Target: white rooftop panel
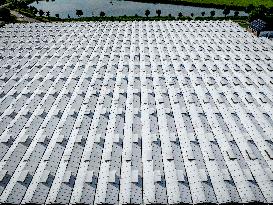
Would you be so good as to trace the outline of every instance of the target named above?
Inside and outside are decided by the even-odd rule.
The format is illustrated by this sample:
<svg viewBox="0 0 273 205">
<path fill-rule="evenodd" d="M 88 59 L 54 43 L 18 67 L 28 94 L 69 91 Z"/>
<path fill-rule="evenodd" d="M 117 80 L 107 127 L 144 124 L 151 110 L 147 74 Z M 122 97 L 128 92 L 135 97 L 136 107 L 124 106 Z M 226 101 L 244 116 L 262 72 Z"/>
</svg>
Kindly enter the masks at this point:
<svg viewBox="0 0 273 205">
<path fill-rule="evenodd" d="M 0 67 L 0 204 L 97 204 L 177 204 L 185 202 L 190 204 L 205 203 L 258 202 L 273 203 L 273 148 L 272 144 L 273 122 L 273 43 L 265 39 L 260 39 L 245 31 L 237 24 L 225 21 L 146 21 L 141 22 L 45 23 L 21 24 L 10 24 L 0 29 L 1 62 Z"/>
</svg>

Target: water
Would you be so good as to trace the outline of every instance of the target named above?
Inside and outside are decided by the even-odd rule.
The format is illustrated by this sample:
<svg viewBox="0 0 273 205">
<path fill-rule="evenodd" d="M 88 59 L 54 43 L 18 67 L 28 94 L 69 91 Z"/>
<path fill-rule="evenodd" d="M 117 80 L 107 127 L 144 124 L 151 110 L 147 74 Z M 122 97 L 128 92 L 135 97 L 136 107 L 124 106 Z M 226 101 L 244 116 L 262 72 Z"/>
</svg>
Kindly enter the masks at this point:
<svg viewBox="0 0 273 205">
<path fill-rule="evenodd" d="M 133 16 L 136 14 L 140 16 L 145 16 L 145 12 L 147 9 L 151 12 L 150 16 L 155 16 L 157 15 L 155 11 L 160 8 L 161 12 L 161 16 L 166 16 L 170 14 L 173 16 L 178 16 L 179 11 L 185 16 L 190 16 L 192 12 L 196 16 L 201 16 L 201 12 L 205 11 L 205 16 L 210 16 L 210 11 L 214 10 L 217 17 L 223 16 L 223 9 L 208 8 L 188 6 L 167 4 L 161 4 L 145 3 L 128 1 L 110 0 L 56 0 L 54 1 L 41 1 L 30 4 L 38 9 L 42 9 L 44 11 L 50 11 L 50 16 L 55 16 L 55 14 L 59 14 L 61 18 L 67 18 L 68 14 L 72 18 L 76 17 L 76 9 L 83 11 L 83 16 L 99 16 L 100 12 L 102 11 L 106 13 L 106 16 L 121 16 L 125 15 L 129 16 Z M 246 16 L 247 14 L 241 10 L 239 14 L 241 16 Z M 230 11 L 230 15 L 234 15 L 234 11 Z"/>
</svg>

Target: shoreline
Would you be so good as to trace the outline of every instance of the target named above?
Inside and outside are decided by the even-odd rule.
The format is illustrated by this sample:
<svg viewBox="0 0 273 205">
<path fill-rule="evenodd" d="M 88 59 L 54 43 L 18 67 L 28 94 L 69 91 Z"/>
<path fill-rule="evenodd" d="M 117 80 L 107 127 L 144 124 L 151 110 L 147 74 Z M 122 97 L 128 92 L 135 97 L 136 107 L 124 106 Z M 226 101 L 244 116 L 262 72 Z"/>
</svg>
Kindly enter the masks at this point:
<svg viewBox="0 0 273 205">
<path fill-rule="evenodd" d="M 209 20 L 215 21 L 219 20 L 220 21 L 228 20 L 235 21 L 247 21 L 248 17 L 246 16 L 237 16 L 217 17 L 208 17 L 210 16 L 202 17 L 195 17 L 193 18 L 189 16 L 176 17 L 174 16 L 159 16 L 161 17 L 155 16 L 148 17 L 138 16 L 106 16 L 102 17 L 98 16 L 92 17 L 69 18 L 61 18 L 51 17 L 41 16 L 43 17 L 33 15 L 26 11 L 20 10 L 16 11 L 28 17 L 33 18 L 42 22 L 76 22 L 91 21 L 89 22 L 98 21 L 170 21 L 179 20 L 183 21 L 188 20 L 188 21 L 192 20 L 195 21 L 193 20 L 199 21 L 197 20 L 211 21 Z"/>
<path fill-rule="evenodd" d="M 223 9 L 228 8 L 232 10 L 244 11 L 246 7 L 244 6 L 229 5 L 221 4 L 207 3 L 191 2 L 183 0 L 179 1 L 181 0 L 125 0 L 123 1 L 128 1 L 144 3 L 162 4 L 180 5 L 187 6 L 197 7 L 201 7 L 215 9 Z"/>
</svg>

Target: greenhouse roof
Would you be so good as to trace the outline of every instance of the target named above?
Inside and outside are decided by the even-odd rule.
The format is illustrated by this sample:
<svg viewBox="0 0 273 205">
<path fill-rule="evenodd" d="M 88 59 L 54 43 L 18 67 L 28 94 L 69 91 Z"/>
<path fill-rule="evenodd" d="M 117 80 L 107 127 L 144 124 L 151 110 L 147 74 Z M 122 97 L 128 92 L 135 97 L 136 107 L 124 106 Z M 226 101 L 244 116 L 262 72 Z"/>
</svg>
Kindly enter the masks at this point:
<svg viewBox="0 0 273 205">
<path fill-rule="evenodd" d="M 141 22 L 48 23 L 10 24 L 0 29 L 0 203 L 74 204 L 78 203 L 91 204 L 135 204 L 218 203 L 239 202 L 244 203 L 257 201 L 266 203 L 273 202 L 273 42 L 267 39 L 260 39 L 245 31 L 238 24 L 226 21 L 147 21 Z"/>
</svg>

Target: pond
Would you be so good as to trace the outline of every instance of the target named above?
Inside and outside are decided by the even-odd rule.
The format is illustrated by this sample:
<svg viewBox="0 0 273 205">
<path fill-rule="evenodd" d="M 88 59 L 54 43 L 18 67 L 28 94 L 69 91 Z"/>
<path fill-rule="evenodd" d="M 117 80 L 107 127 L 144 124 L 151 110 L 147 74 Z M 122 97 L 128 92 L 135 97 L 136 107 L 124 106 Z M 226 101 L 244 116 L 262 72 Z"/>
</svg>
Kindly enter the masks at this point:
<svg viewBox="0 0 273 205">
<path fill-rule="evenodd" d="M 217 17 L 223 16 L 223 9 L 208 8 L 178 5 L 168 4 L 160 4 L 136 2 L 132 1 L 112 0 L 57 0 L 53 1 L 41 1 L 35 2 L 29 5 L 36 7 L 38 10 L 49 11 L 51 16 L 55 16 L 55 14 L 59 14 L 61 18 L 67 18 L 68 14 L 72 18 L 76 18 L 76 10 L 83 10 L 83 16 L 99 16 L 102 10 L 107 16 L 125 16 L 123 15 L 132 16 L 137 15 L 141 16 L 145 16 L 145 12 L 147 9 L 151 12 L 150 16 L 156 16 L 156 10 L 161 9 L 161 16 L 166 16 L 170 14 L 173 16 L 178 16 L 179 11 L 185 16 L 190 16 L 192 12 L 196 16 L 201 16 L 201 12 L 205 12 L 205 16 L 210 16 L 210 11 L 214 10 Z M 240 16 L 246 16 L 247 14 L 241 10 L 239 13 Z M 234 15 L 234 11 L 231 11 L 229 15 Z"/>
</svg>

